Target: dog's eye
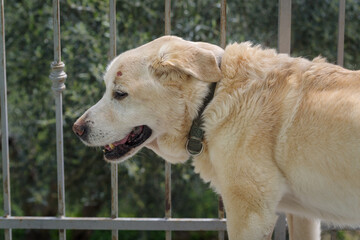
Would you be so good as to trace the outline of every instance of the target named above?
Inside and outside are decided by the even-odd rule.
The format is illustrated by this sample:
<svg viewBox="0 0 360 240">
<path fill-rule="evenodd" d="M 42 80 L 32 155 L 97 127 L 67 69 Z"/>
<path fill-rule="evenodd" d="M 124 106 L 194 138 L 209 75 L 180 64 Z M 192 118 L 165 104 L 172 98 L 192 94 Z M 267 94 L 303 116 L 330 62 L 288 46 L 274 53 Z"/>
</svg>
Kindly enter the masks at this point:
<svg viewBox="0 0 360 240">
<path fill-rule="evenodd" d="M 123 92 L 119 91 L 114 91 L 113 94 L 113 98 L 117 100 L 121 100 L 125 98 L 127 95 L 128 97 L 128 93 Z"/>
</svg>

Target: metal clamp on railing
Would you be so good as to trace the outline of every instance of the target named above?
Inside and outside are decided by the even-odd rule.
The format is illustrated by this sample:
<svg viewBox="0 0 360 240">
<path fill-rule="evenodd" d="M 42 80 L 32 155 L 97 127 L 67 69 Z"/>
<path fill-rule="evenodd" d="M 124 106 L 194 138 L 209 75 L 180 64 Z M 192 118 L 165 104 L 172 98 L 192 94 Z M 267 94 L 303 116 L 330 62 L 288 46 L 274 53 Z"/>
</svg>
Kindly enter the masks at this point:
<svg viewBox="0 0 360 240">
<path fill-rule="evenodd" d="M 49 76 L 53 83 L 52 88 L 53 91 L 57 92 L 61 92 L 66 88 L 65 83 L 67 76 L 67 75 L 64 70 L 65 66 L 66 65 L 62 62 L 55 62 L 55 61 L 51 63 L 51 72 Z"/>
</svg>

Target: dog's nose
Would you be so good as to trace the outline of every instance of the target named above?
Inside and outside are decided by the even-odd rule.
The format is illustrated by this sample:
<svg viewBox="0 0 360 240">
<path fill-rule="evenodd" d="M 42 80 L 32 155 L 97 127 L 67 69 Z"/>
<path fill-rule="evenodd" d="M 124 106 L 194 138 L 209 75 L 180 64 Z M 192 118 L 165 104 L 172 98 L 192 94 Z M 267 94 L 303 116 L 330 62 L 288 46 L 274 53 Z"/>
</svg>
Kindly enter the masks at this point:
<svg viewBox="0 0 360 240">
<path fill-rule="evenodd" d="M 72 128 L 73 132 L 80 137 L 83 136 L 86 130 L 86 128 L 85 124 L 83 124 L 75 122 Z"/>
</svg>

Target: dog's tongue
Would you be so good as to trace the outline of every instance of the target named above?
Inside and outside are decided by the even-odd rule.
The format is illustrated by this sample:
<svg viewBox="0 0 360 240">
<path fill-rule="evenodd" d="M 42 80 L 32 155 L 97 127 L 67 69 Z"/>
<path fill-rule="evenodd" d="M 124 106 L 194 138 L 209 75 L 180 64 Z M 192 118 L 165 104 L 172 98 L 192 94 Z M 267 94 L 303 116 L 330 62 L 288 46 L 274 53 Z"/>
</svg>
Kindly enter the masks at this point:
<svg viewBox="0 0 360 240">
<path fill-rule="evenodd" d="M 119 141 L 117 141 L 113 143 L 109 145 L 106 145 L 105 148 L 106 149 L 109 151 L 110 151 L 115 147 L 122 144 L 126 143 L 126 142 L 130 136 L 130 135 L 129 133 L 126 137 Z M 110 145 L 111 145 L 113 146 L 111 147 Z"/>
<path fill-rule="evenodd" d="M 126 143 L 126 142 L 130 136 L 130 135 L 129 133 L 126 137 L 121 140 L 115 142 L 111 144 L 115 145 L 113 146 L 116 146 Z"/>
<path fill-rule="evenodd" d="M 118 141 L 114 142 L 111 144 L 109 144 L 115 146 L 115 147 L 126 143 L 130 136 L 133 137 L 140 133 L 142 131 L 143 127 L 144 126 L 139 126 L 141 127 L 137 127 L 133 130 L 135 131 L 132 131 L 124 138 Z M 108 145 L 106 145 L 105 148 L 110 151 L 112 148 Z"/>
</svg>

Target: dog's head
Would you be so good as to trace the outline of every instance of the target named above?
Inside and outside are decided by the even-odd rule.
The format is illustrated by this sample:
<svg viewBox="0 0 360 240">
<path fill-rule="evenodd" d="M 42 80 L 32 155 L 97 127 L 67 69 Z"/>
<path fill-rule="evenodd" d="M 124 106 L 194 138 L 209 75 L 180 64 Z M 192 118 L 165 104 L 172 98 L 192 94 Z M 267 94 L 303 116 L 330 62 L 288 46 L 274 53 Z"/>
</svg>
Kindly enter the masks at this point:
<svg viewBox="0 0 360 240">
<path fill-rule="evenodd" d="M 174 36 L 162 37 L 140 47 L 123 53 L 117 57 L 110 63 L 104 76 L 106 87 L 106 92 L 99 102 L 86 111 L 75 123 L 73 127 L 74 131 L 87 146 L 104 146 L 104 159 L 113 162 L 119 162 L 132 156 L 144 146 L 152 149 L 158 154 L 170 162 L 182 162 L 188 158 L 185 148 L 186 137 L 192 121 L 197 116 L 197 111 L 208 91 L 209 82 L 215 82 L 221 80 L 221 72 L 219 66 L 223 50 L 219 47 L 210 44 L 190 42 Z"/>
</svg>

